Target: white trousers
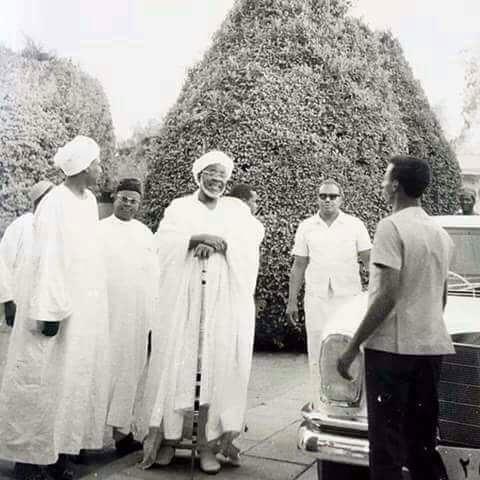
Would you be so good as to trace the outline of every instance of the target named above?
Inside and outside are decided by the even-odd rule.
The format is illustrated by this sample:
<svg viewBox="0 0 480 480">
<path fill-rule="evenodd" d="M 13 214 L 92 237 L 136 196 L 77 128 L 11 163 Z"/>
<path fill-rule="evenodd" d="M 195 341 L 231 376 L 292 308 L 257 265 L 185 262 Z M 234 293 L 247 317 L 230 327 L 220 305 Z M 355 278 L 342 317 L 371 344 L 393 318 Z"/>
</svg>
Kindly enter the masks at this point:
<svg viewBox="0 0 480 480">
<path fill-rule="evenodd" d="M 305 316 L 307 339 L 307 344 L 310 376 L 311 396 L 310 400 L 315 407 L 320 404 L 320 353 L 324 330 L 327 323 L 334 316 L 336 311 L 351 297 L 347 296 L 335 296 L 331 288 L 329 288 L 328 297 L 319 297 L 307 293 L 304 300 Z"/>
</svg>

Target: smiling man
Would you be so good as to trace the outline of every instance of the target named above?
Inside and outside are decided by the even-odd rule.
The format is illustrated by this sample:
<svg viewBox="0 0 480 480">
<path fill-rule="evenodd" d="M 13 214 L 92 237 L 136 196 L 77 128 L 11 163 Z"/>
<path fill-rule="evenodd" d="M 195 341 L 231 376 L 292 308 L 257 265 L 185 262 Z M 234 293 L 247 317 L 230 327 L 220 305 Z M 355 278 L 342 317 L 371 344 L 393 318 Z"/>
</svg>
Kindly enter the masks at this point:
<svg viewBox="0 0 480 480">
<path fill-rule="evenodd" d="M 233 463 L 238 464 L 238 450 L 231 442 L 243 429 L 247 390 L 251 365 L 254 329 L 254 292 L 257 276 L 260 238 L 258 223 L 245 203 L 235 198 L 223 196 L 233 168 L 233 161 L 221 151 L 210 151 L 194 162 L 192 170 L 198 189 L 194 194 L 173 200 L 165 211 L 156 236 L 159 256 L 160 280 L 160 310 L 152 332 L 152 353 L 146 387 L 145 406 L 139 424 L 140 432 L 149 433 L 144 443 L 144 466 L 169 464 L 175 456 L 175 449 L 183 435 L 184 422 L 196 399 L 200 405 L 199 438 L 200 468 L 207 473 L 217 473 L 221 467 L 215 455 L 220 451 Z M 194 395 L 196 382 L 199 335 L 203 335 L 203 344 L 200 395 L 197 400 Z M 199 259 L 208 260 L 204 297 L 205 312 L 203 329 L 199 332 L 202 288 L 202 265 Z"/>
<path fill-rule="evenodd" d="M 156 311 L 158 273 L 153 234 L 148 227 L 134 218 L 140 206 L 142 195 L 142 186 L 140 180 L 135 178 L 125 178 L 120 181 L 116 189 L 113 214 L 99 222 L 106 266 L 111 350 L 111 366 L 110 397 L 107 424 L 113 428 L 113 436 L 117 451 L 121 454 L 126 454 L 141 448 L 141 444 L 134 440 L 131 430 L 134 403 L 139 381 L 147 360 L 148 333 Z"/>
<path fill-rule="evenodd" d="M 361 293 L 361 283 L 358 260 L 368 266 L 371 245 L 369 235 L 364 225 L 358 218 L 346 214 L 340 210 L 343 199 L 343 193 L 341 187 L 336 181 L 329 179 L 322 182 L 318 190 L 319 206 L 318 213 L 300 223 L 296 233 L 293 250 L 294 260 L 290 275 L 289 294 L 287 309 L 287 317 L 293 325 L 297 325 L 298 319 L 297 297 L 305 280 L 305 297 L 304 302 L 312 395 L 313 404 L 319 404 L 320 382 L 319 360 L 323 329 L 336 310 L 352 296 Z"/>
</svg>

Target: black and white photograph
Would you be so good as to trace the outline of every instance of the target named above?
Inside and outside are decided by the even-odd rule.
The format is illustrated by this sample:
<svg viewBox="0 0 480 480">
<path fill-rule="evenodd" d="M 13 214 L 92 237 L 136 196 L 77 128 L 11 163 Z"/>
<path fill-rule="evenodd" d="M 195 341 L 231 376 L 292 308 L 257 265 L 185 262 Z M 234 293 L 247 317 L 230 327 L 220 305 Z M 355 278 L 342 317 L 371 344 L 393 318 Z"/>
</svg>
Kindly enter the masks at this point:
<svg viewBox="0 0 480 480">
<path fill-rule="evenodd" d="M 474 0 L 13 0 L 0 1 L 0 480 L 177 480 L 471 480 L 480 479 L 480 3 Z"/>
</svg>

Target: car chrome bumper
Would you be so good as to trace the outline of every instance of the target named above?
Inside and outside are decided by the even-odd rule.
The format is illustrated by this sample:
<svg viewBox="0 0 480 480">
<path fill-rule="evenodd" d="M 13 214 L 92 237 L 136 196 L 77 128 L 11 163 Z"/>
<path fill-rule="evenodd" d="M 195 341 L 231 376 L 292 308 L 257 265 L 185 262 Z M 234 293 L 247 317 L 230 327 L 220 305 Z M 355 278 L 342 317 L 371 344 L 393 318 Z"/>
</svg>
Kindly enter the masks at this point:
<svg viewBox="0 0 480 480">
<path fill-rule="evenodd" d="M 297 435 L 297 444 L 298 448 L 308 453 L 313 453 L 317 459 L 356 465 L 368 466 L 369 462 L 369 442 L 367 438 L 357 438 L 350 436 L 339 434 L 323 432 L 318 425 L 322 425 L 315 416 L 315 422 L 313 422 L 309 414 L 303 414 L 305 419 L 300 426 Z M 345 421 L 337 421 L 330 419 L 326 424 L 345 427 L 346 424 L 352 424 Z M 363 430 L 363 424 L 359 430 Z"/>
</svg>

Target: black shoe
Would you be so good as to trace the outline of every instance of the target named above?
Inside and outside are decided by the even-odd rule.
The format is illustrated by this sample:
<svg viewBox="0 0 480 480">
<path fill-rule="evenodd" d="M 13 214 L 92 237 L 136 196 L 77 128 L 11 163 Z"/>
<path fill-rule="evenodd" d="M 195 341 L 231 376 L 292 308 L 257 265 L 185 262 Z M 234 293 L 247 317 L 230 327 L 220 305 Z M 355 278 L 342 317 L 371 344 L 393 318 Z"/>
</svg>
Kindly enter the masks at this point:
<svg viewBox="0 0 480 480">
<path fill-rule="evenodd" d="M 55 480 L 73 480 L 75 477 L 75 473 L 73 468 L 68 460 L 66 455 L 60 454 L 58 460 L 55 464 L 47 465 L 46 469 L 49 475 Z"/>
<path fill-rule="evenodd" d="M 36 465 L 17 462 L 14 467 L 14 475 L 16 480 L 47 480 L 47 478 L 40 466 Z"/>
<path fill-rule="evenodd" d="M 132 433 L 130 433 L 120 440 L 115 442 L 115 447 L 117 452 L 121 455 L 126 455 L 142 449 L 143 447 L 142 443 L 135 440 Z"/>
</svg>

